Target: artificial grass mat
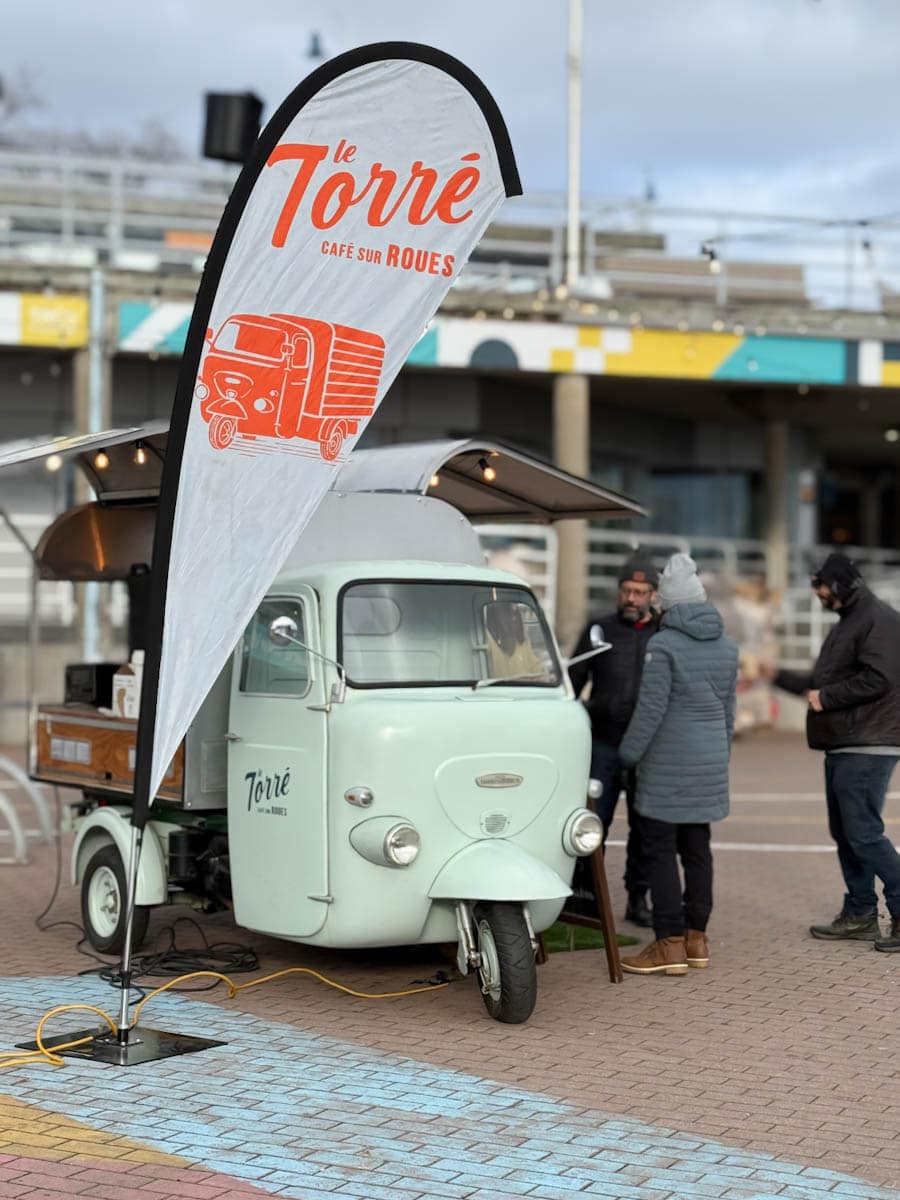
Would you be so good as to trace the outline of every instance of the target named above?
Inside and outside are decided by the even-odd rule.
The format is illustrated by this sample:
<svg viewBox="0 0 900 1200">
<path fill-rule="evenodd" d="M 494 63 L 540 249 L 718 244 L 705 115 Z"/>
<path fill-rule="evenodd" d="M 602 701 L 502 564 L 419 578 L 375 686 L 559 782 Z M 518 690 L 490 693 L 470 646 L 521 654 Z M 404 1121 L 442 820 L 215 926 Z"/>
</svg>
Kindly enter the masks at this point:
<svg viewBox="0 0 900 1200">
<path fill-rule="evenodd" d="M 557 922 L 543 933 L 544 944 L 548 953 L 567 951 L 604 948 L 605 944 L 602 932 L 589 927 L 571 925 L 561 922 Z M 631 946 L 641 944 L 639 939 L 628 934 L 617 933 L 617 945 L 622 946 Z"/>
</svg>

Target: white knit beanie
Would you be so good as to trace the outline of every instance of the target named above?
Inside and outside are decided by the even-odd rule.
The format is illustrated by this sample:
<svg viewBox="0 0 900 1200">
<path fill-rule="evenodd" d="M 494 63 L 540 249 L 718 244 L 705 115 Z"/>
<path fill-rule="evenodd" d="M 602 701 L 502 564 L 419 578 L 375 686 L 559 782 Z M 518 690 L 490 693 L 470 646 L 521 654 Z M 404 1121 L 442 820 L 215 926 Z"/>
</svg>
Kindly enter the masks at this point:
<svg viewBox="0 0 900 1200">
<path fill-rule="evenodd" d="M 658 600 L 660 608 L 664 611 L 679 603 L 694 602 L 706 602 L 707 594 L 699 578 L 697 565 L 687 553 L 676 553 L 669 559 L 660 575 L 658 590 Z"/>
</svg>

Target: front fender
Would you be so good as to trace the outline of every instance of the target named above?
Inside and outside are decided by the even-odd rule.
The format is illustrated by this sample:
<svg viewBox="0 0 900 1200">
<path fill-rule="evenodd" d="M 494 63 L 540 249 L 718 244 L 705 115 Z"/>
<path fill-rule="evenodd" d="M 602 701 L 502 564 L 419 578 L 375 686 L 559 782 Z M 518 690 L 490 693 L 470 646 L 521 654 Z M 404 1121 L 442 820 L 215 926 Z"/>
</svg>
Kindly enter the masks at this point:
<svg viewBox="0 0 900 1200">
<path fill-rule="evenodd" d="M 71 874 L 73 884 L 80 883 L 88 862 L 98 848 L 111 843 L 116 846 L 123 862 L 127 864 L 131 846 L 131 809 L 108 806 L 94 810 L 81 823 L 72 849 Z M 137 877 L 135 905 L 153 905 L 166 903 L 168 896 L 166 863 L 159 837 L 150 824 L 145 828 Z"/>
<path fill-rule="evenodd" d="M 559 900 L 571 895 L 571 888 L 549 867 L 511 842 L 501 839 L 475 841 L 454 855 L 439 871 L 428 892 L 430 899 L 454 900 L 519 901 Z"/>
</svg>

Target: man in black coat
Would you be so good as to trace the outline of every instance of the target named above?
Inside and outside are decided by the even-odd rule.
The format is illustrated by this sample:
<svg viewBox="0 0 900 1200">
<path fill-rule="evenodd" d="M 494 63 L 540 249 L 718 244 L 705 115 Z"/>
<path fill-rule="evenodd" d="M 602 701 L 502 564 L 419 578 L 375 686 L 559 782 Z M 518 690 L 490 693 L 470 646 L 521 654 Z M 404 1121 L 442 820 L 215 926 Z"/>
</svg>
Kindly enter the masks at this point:
<svg viewBox="0 0 900 1200">
<path fill-rule="evenodd" d="M 808 699 L 807 735 L 810 748 L 825 751 L 826 794 L 830 833 L 835 842 L 846 889 L 842 911 L 830 924 L 812 926 L 810 932 L 816 938 L 874 940 L 876 950 L 900 951 L 900 855 L 885 834 L 882 816 L 889 780 L 900 755 L 900 614 L 874 596 L 866 586 L 855 564 L 841 553 L 832 553 L 812 579 L 812 585 L 824 608 L 836 612 L 840 618 L 827 637 L 811 674 L 779 671 L 774 683 Z M 891 934 L 881 937 L 874 878 L 880 878 L 891 919 Z"/>
<path fill-rule="evenodd" d="M 569 674 L 576 696 L 580 696 L 589 681 L 591 686 L 586 705 L 592 728 L 591 780 L 602 789 L 594 804 L 604 826 L 604 844 L 613 819 L 621 788 L 625 786 L 629 826 L 624 879 L 628 897 L 625 919 L 647 928 L 653 925 L 647 901 L 649 882 L 639 827 L 634 812 L 635 785 L 634 772 L 622 770 L 617 751 L 635 708 L 649 639 L 659 628 L 659 617 L 652 611 L 658 573 L 650 557 L 638 550 L 624 565 L 618 579 L 618 606 L 614 612 L 589 620 L 573 652 L 573 657 L 591 650 L 590 632 L 592 625 L 601 624 L 605 640 L 611 644 L 611 649 L 570 667 Z"/>
</svg>

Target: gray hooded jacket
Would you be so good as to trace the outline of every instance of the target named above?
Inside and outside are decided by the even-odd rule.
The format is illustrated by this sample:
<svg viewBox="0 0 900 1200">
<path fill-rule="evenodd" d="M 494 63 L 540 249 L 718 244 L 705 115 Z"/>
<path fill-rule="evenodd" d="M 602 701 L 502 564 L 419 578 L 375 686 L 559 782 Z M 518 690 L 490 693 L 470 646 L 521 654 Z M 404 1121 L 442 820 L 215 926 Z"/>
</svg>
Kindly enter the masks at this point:
<svg viewBox="0 0 900 1200">
<path fill-rule="evenodd" d="M 625 765 L 638 764 L 636 808 L 642 815 L 673 823 L 705 823 L 726 817 L 729 805 L 728 769 L 734 722 L 738 654 L 734 642 L 723 634 L 722 618 L 709 603 L 678 603 L 663 615 L 660 632 L 650 639 L 637 705 L 618 754 Z"/>
</svg>

